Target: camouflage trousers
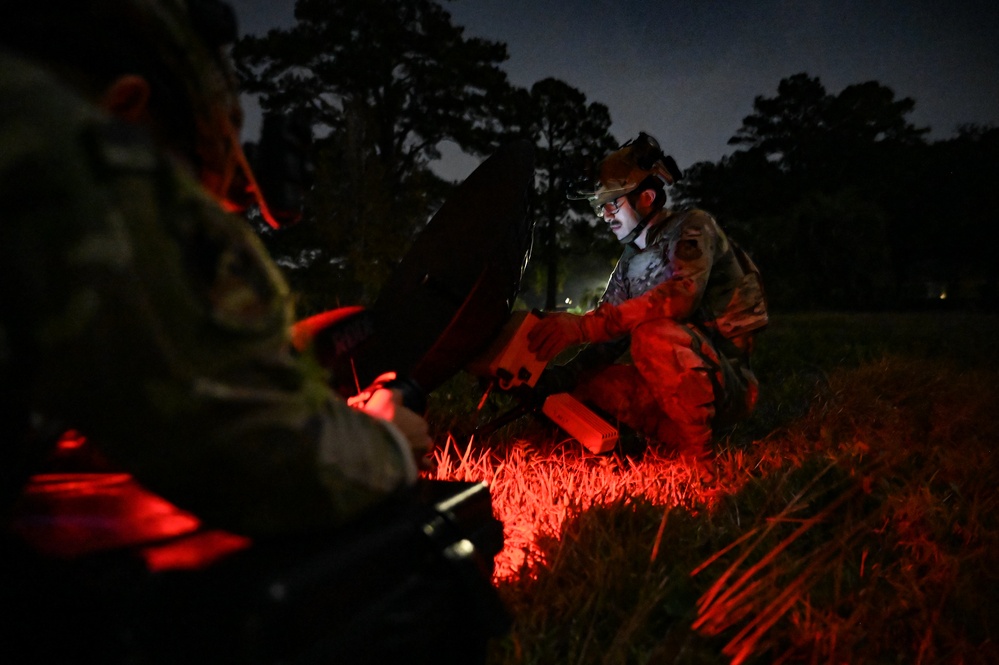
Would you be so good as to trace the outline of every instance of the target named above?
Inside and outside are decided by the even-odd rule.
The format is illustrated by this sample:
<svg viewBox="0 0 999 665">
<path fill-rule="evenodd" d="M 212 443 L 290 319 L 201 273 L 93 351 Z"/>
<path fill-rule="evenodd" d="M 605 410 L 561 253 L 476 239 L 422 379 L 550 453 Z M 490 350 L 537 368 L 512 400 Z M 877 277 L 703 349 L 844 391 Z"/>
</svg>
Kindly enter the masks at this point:
<svg viewBox="0 0 999 665">
<path fill-rule="evenodd" d="M 573 394 L 654 441 L 675 449 L 683 456 L 702 458 L 709 454 L 713 427 L 732 422 L 752 412 L 758 395 L 758 382 L 747 363 L 721 355 L 705 334 L 696 327 L 665 319 L 641 324 L 632 331 L 630 358 L 601 369 L 584 373 Z"/>
</svg>

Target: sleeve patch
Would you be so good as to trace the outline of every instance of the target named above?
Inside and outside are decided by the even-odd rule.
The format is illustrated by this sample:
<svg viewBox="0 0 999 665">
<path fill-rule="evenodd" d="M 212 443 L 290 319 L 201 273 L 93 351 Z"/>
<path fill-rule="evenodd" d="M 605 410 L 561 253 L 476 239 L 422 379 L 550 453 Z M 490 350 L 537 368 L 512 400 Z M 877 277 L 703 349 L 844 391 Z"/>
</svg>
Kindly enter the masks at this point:
<svg viewBox="0 0 999 665">
<path fill-rule="evenodd" d="M 684 239 L 677 242 L 675 250 L 675 257 L 680 260 L 687 261 L 694 261 L 702 257 L 702 251 L 697 240 Z"/>
</svg>

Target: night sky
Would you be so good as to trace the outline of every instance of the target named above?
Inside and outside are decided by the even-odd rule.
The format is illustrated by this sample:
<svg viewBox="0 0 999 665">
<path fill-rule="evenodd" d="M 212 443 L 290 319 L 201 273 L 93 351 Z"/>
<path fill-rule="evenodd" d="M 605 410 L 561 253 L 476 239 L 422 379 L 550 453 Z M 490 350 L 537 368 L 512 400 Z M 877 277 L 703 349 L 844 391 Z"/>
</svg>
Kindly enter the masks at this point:
<svg viewBox="0 0 999 665">
<path fill-rule="evenodd" d="M 847 85 L 875 80 L 893 89 L 897 98 L 912 97 L 917 103 L 909 119 L 919 127 L 930 126 L 932 140 L 948 138 L 960 123 L 999 124 L 999 2 L 984 0 L 930 2 L 923 0 L 762 0 L 685 0 L 677 2 L 646 0 L 457 0 L 442 3 L 466 34 L 507 43 L 510 58 L 503 66 L 514 84 L 526 87 L 546 77 L 557 77 L 610 108 L 613 135 L 622 142 L 643 130 L 655 135 L 683 169 L 700 160 L 716 161 L 733 150 L 727 142 L 751 111 L 754 96 L 775 96 L 780 79 L 800 72 L 819 77 L 829 93 L 836 94 Z M 292 26 L 294 0 L 233 0 L 242 33 L 263 34 L 270 28 Z M 463 178 L 479 161 L 451 156 L 440 170 L 449 177 Z M 247 139 L 256 136 L 260 116 L 252 100 L 247 99 Z"/>
</svg>

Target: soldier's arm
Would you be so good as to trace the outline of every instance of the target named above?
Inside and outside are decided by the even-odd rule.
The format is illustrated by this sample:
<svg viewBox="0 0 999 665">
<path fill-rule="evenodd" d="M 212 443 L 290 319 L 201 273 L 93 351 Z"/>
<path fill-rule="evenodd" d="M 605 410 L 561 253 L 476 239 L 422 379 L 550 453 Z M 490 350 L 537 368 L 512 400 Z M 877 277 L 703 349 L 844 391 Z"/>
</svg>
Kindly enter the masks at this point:
<svg viewBox="0 0 999 665">
<path fill-rule="evenodd" d="M 307 530 L 343 522 L 413 479 L 416 470 L 394 427 L 351 408 L 327 389 L 322 371 L 305 357 L 292 356 L 288 342 L 289 304 L 287 288 L 250 229 L 209 200 L 189 176 L 152 149 L 141 136 L 103 119 L 71 96 L 49 90 L 45 83 L 30 76 L 16 84 L 18 104 L 32 106 L 31 111 L 0 117 L 5 131 L 5 151 L 0 166 L 0 193 L 6 210 L 4 260 L 26 303 L 3 324 L 18 327 L 9 337 L 20 340 L 35 359 L 27 391 L 37 416 L 82 431 L 112 459 L 153 490 L 212 524 L 251 535 Z"/>
</svg>

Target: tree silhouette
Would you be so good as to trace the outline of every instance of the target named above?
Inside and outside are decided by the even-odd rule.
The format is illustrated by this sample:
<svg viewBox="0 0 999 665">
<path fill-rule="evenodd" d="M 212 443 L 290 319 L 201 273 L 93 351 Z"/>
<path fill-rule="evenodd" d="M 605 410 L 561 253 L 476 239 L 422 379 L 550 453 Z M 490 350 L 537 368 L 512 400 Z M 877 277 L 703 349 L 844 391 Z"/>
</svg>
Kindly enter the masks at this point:
<svg viewBox="0 0 999 665">
<path fill-rule="evenodd" d="M 588 205 L 567 198 L 585 163 L 593 163 L 615 148 L 616 142 L 609 133 L 611 120 L 608 108 L 600 103 L 588 103 L 585 94 L 555 77 L 536 82 L 529 90 L 519 90 L 513 101 L 513 125 L 533 140 L 537 147 L 536 160 L 536 195 L 533 201 L 532 213 L 537 221 L 537 240 L 532 268 L 542 276 L 545 310 L 557 308 L 560 283 L 568 267 L 562 260 L 564 256 L 591 254 L 593 247 L 610 237 L 601 227 L 595 227 L 593 214 Z"/>
<path fill-rule="evenodd" d="M 762 268 L 772 302 L 785 307 L 875 308 L 898 301 L 901 285 L 912 276 L 904 269 L 913 258 L 908 236 L 922 231 L 912 214 L 912 190 L 927 159 L 926 129 L 917 128 L 905 119 L 916 103 L 910 98 L 896 99 L 892 90 L 874 81 L 848 86 L 836 95 L 828 93 L 818 78 L 802 73 L 781 80 L 776 97 L 756 96 L 753 110 L 729 142 L 741 148 L 717 164 L 698 164 L 691 168 L 679 191 L 686 202 L 701 204 L 715 212 L 752 252 Z"/>
<path fill-rule="evenodd" d="M 955 137 L 934 143 L 929 147 L 928 156 L 915 164 L 905 212 L 910 232 L 906 237 L 910 254 L 921 258 L 918 264 L 908 265 L 906 275 L 912 282 L 918 274 L 928 274 L 939 283 L 948 286 L 949 299 L 970 301 L 978 305 L 999 306 L 999 277 L 996 273 L 992 237 L 999 222 L 999 190 L 996 186 L 999 170 L 999 128 L 989 126 L 966 125 L 959 127 Z"/>
<path fill-rule="evenodd" d="M 466 37 L 439 3 L 428 0 L 298 0 L 295 9 L 296 24 L 287 30 L 274 29 L 262 37 L 246 36 L 233 50 L 244 91 L 259 94 L 263 110 L 306 113 L 318 138 L 314 145 L 315 181 L 309 207 L 312 240 L 321 242 L 310 261 L 339 266 L 336 291 L 358 301 L 372 297 L 449 188 L 428 166 L 439 157 L 442 141 L 450 140 L 471 154 L 485 154 L 498 143 L 501 127 L 497 116 L 511 87 L 498 65 L 507 58 L 505 44 Z M 297 253 L 291 252 L 287 261 L 294 263 Z"/>
</svg>

